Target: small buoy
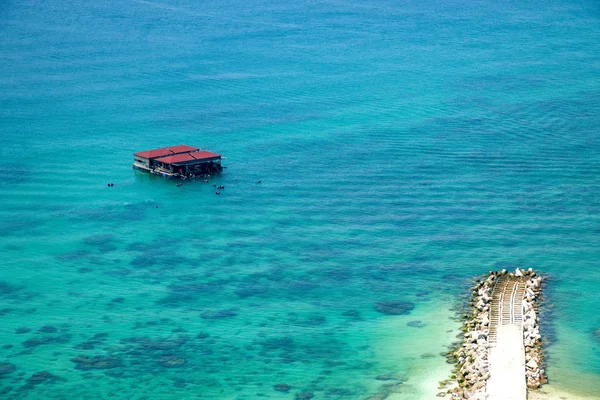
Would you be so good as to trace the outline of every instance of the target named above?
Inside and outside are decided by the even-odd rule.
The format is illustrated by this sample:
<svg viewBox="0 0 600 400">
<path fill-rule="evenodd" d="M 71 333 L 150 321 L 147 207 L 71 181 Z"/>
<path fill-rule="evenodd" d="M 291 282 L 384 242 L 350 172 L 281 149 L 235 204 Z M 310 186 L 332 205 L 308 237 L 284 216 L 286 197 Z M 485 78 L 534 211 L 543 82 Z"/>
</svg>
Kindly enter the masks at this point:
<svg viewBox="0 0 600 400">
<path fill-rule="evenodd" d="M 220 195 L 220 191 L 216 191 L 215 193 L 216 195 Z"/>
<path fill-rule="evenodd" d="M 259 180 L 255 183 L 260 184 L 263 182 L 260 180 Z"/>
<path fill-rule="evenodd" d="M 157 206 L 156 204 L 155 208 L 159 208 L 158 204 Z"/>
</svg>

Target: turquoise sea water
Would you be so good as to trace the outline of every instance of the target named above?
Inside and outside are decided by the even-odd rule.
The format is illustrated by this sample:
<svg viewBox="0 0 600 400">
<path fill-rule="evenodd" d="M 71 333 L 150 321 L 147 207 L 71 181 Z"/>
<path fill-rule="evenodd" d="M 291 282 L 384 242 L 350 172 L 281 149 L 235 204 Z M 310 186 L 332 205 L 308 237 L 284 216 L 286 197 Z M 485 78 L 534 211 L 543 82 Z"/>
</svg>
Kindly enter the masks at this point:
<svg viewBox="0 0 600 400">
<path fill-rule="evenodd" d="M 125 399 L 303 399 L 364 399 L 378 394 L 400 399 L 429 399 L 448 372 L 440 352 L 453 340 L 458 325 L 450 318 L 474 276 L 499 268 L 533 267 L 549 276 L 545 333 L 549 340 L 548 371 L 553 386 L 600 399 L 600 273 L 600 10 L 596 1 L 363 1 L 234 1 L 133 1 L 7 1 L 0 5 L 0 251 L 0 397 L 12 399 L 120 398 Z M 226 171 L 209 182 L 186 182 L 182 185 L 131 170 L 132 152 L 184 142 L 226 155 Z M 402 316 L 378 313 L 377 304 L 386 301 L 407 302 Z M 226 185 L 217 197 L 212 184 Z"/>
</svg>

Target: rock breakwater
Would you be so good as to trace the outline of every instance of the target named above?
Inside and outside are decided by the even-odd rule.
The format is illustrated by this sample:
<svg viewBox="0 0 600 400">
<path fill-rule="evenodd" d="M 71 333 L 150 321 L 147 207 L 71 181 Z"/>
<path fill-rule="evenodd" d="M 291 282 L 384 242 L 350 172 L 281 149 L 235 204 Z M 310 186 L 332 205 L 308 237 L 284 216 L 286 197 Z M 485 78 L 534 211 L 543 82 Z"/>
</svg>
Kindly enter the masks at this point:
<svg viewBox="0 0 600 400">
<path fill-rule="evenodd" d="M 539 303 L 541 299 L 542 283 L 544 279 L 532 270 L 521 270 L 517 268 L 514 273 L 503 270 L 499 272 L 491 272 L 475 280 L 467 308 L 461 313 L 462 325 L 459 340 L 452 345 L 450 351 L 444 353 L 449 363 L 455 364 L 451 378 L 440 383 L 438 397 L 449 396 L 460 399 L 483 400 L 488 398 L 486 387 L 490 374 L 489 351 L 495 346 L 498 325 L 512 324 L 522 327 L 525 356 L 525 378 L 528 389 L 536 389 L 548 381 L 545 372 L 542 348 L 542 339 L 539 328 Z"/>
<path fill-rule="evenodd" d="M 542 283 L 544 279 L 530 270 L 527 275 L 526 289 L 523 301 L 523 325 L 526 368 L 525 372 L 528 389 L 536 389 L 548 381 L 545 371 L 544 360 L 544 355 L 542 349 L 542 338 L 540 333 L 539 308 L 541 300 Z"/>
</svg>

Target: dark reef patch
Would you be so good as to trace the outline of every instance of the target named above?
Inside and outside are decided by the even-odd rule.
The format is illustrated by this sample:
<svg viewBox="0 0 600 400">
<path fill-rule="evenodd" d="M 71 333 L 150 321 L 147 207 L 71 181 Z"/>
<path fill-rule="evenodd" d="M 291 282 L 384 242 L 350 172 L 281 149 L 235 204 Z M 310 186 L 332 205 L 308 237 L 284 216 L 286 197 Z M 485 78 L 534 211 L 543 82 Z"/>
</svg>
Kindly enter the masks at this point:
<svg viewBox="0 0 600 400">
<path fill-rule="evenodd" d="M 311 392 L 297 392 L 294 398 L 296 400 L 311 400 L 315 395 Z"/>
<path fill-rule="evenodd" d="M 158 320 L 152 320 L 143 322 L 141 321 L 136 321 L 133 328 L 136 329 L 144 328 L 148 327 L 161 326 L 169 325 L 173 322 L 170 319 L 166 318 L 162 318 Z"/>
<path fill-rule="evenodd" d="M 138 267 L 150 267 L 160 262 L 160 253 L 156 252 L 149 251 L 135 257 L 130 261 L 130 265 Z"/>
<path fill-rule="evenodd" d="M 384 381 L 388 381 L 405 382 L 407 381 L 407 377 L 403 375 L 391 373 L 389 374 L 384 374 L 376 376 L 375 380 Z"/>
<path fill-rule="evenodd" d="M 110 369 L 120 367 L 122 367 L 124 364 L 121 358 L 114 356 L 97 356 L 91 357 L 82 355 L 74 357 L 70 360 L 76 364 L 75 368 L 79 370 L 85 370 L 83 371 L 93 370 L 97 370 Z"/>
<path fill-rule="evenodd" d="M 173 386 L 177 388 L 184 388 L 188 385 L 186 381 L 181 379 L 175 379 L 173 382 Z"/>
<path fill-rule="evenodd" d="M 85 341 L 75 346 L 76 349 L 85 350 L 94 350 L 96 344 L 93 342 L 89 341 Z"/>
<path fill-rule="evenodd" d="M 306 326 L 319 326 L 325 324 L 327 320 L 325 316 L 323 315 L 317 314 L 309 317 L 303 321 L 303 325 Z"/>
<path fill-rule="evenodd" d="M 55 375 L 47 371 L 35 372 L 31 377 L 26 380 L 27 384 L 26 386 L 32 387 L 43 383 L 48 383 L 65 382 L 66 379 Z"/>
<path fill-rule="evenodd" d="M 426 326 L 422 321 L 418 320 L 413 320 L 415 321 L 409 321 L 406 325 L 410 327 L 418 328 L 422 328 Z"/>
<path fill-rule="evenodd" d="M 92 255 L 92 252 L 88 250 L 75 250 L 77 251 L 68 252 L 60 254 L 55 257 L 60 261 L 79 261 L 83 260 Z"/>
<path fill-rule="evenodd" d="M 404 315 L 409 314 L 415 308 L 415 304 L 411 302 L 403 301 L 383 301 L 376 303 L 375 308 L 380 313 L 387 315 Z"/>
<path fill-rule="evenodd" d="M 184 293 L 172 293 L 156 301 L 156 304 L 160 306 L 171 307 L 178 307 L 185 306 L 197 299 L 197 296 Z"/>
<path fill-rule="evenodd" d="M 38 385 L 45 382 L 52 381 L 60 381 L 65 382 L 66 380 L 47 371 L 40 371 L 42 372 L 37 372 L 29 377 L 26 382 L 30 385 Z"/>
<path fill-rule="evenodd" d="M 23 346 L 27 348 L 34 348 L 42 345 L 53 344 L 63 344 L 68 343 L 71 339 L 72 335 L 68 334 L 61 335 L 55 336 L 50 336 L 34 337 L 29 339 L 22 343 Z"/>
<path fill-rule="evenodd" d="M 229 284 L 230 282 L 226 280 L 214 280 L 216 281 L 202 282 L 191 282 L 172 285 L 169 286 L 170 293 L 165 297 L 160 299 L 156 302 L 158 305 L 176 307 L 181 306 L 185 306 L 194 301 L 200 297 L 209 293 L 215 293 L 223 290 L 225 286 Z"/>
<path fill-rule="evenodd" d="M 21 286 L 17 286 L 5 281 L 0 281 L 0 297 L 9 297 L 13 295 L 19 291 L 23 289 L 23 287 Z"/>
<path fill-rule="evenodd" d="M 54 333 L 58 331 L 59 330 L 55 327 L 51 325 L 45 325 L 38 330 L 38 332 L 45 333 Z"/>
<path fill-rule="evenodd" d="M 278 384 L 274 385 L 274 387 L 275 390 L 280 392 L 285 393 L 289 392 L 292 388 L 292 386 L 287 384 Z"/>
<path fill-rule="evenodd" d="M 75 347 L 75 348 L 83 350 L 94 350 L 96 347 L 104 342 L 108 335 L 107 333 L 98 333 L 88 340 L 83 342 L 76 346 Z"/>
<path fill-rule="evenodd" d="M 119 277 L 125 277 L 130 275 L 134 273 L 134 270 L 126 268 L 115 268 L 106 271 L 104 272 L 108 275 Z"/>
<path fill-rule="evenodd" d="M 335 396 L 344 397 L 354 396 L 355 394 L 354 392 L 349 389 L 345 388 L 341 388 L 336 387 L 327 389 L 325 395 L 331 397 Z"/>
<path fill-rule="evenodd" d="M 130 243 L 127 247 L 128 252 L 129 251 L 134 251 L 143 252 L 152 249 L 152 245 L 148 243 L 138 242 L 133 242 L 135 243 Z"/>
<path fill-rule="evenodd" d="M 173 267 L 177 267 L 185 264 L 189 265 L 193 265 L 193 260 L 176 254 L 173 250 L 164 250 L 159 248 L 155 248 L 143 252 L 130 261 L 130 265 L 137 267 L 150 268 L 155 266 L 166 267 L 172 266 Z"/>
<path fill-rule="evenodd" d="M 114 236 L 110 234 L 95 234 L 97 235 L 92 235 L 87 237 L 83 239 L 83 243 L 87 245 L 96 246 L 100 246 L 105 245 L 111 243 L 115 240 Z"/>
<path fill-rule="evenodd" d="M 361 315 L 359 311 L 357 310 L 350 310 L 343 312 L 342 315 L 348 317 L 357 318 L 357 319 L 361 317 Z"/>
<path fill-rule="evenodd" d="M 5 375 L 9 374 L 15 371 L 16 370 L 16 366 L 14 364 L 7 362 L 0 362 L 0 378 Z"/>
<path fill-rule="evenodd" d="M 145 336 L 138 336 L 121 339 L 117 354 L 129 365 L 154 371 L 158 368 L 180 368 L 188 365 L 189 360 L 186 354 L 193 354 L 197 356 L 202 356 L 202 361 L 201 365 L 197 366 L 198 371 L 202 371 L 206 372 L 215 365 L 216 361 L 220 366 L 226 358 L 224 354 L 220 354 L 218 360 L 212 360 L 211 356 L 213 352 L 208 341 L 200 344 L 186 336 L 151 337 Z"/>
<path fill-rule="evenodd" d="M 262 341 L 259 341 L 258 344 L 262 346 L 264 350 L 268 351 L 277 350 L 286 350 L 288 351 L 294 349 L 295 345 L 294 340 L 290 337 L 274 337 L 272 338 L 268 338 Z"/>
</svg>

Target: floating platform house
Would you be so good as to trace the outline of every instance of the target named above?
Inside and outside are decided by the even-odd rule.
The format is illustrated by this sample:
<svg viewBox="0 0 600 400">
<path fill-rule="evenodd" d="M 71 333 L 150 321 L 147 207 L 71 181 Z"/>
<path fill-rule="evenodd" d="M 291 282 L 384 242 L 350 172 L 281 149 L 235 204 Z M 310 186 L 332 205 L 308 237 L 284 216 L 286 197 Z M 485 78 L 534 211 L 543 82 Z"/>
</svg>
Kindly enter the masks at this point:
<svg viewBox="0 0 600 400">
<path fill-rule="evenodd" d="M 139 152 L 134 154 L 133 168 L 170 178 L 189 178 L 222 171 L 221 161 L 222 155 L 214 153 L 191 146 L 182 144 L 180 145 Z"/>
</svg>

